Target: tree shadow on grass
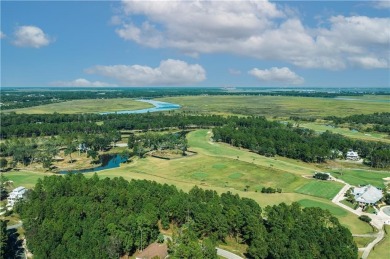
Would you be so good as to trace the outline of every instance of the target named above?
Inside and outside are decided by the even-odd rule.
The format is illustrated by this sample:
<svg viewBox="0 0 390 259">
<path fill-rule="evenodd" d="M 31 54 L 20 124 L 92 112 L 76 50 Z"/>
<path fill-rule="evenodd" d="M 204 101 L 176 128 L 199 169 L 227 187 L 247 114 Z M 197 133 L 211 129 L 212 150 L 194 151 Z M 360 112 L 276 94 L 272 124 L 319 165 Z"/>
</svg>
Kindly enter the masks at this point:
<svg viewBox="0 0 390 259">
<path fill-rule="evenodd" d="M 17 259 L 21 258 L 25 258 L 25 251 L 23 245 L 23 240 L 19 239 L 19 234 L 16 229 L 10 229 L 8 230 L 7 231 L 8 239 L 6 252 L 5 257 L 5 259 L 12 258 L 17 258 Z"/>
</svg>

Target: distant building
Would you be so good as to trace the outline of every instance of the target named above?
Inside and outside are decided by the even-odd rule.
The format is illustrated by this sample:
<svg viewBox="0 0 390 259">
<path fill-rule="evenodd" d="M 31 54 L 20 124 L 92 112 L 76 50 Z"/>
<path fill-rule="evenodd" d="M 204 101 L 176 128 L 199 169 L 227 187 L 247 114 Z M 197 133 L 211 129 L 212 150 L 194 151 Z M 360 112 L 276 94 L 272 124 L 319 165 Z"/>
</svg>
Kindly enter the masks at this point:
<svg viewBox="0 0 390 259">
<path fill-rule="evenodd" d="M 151 244 L 139 254 L 136 257 L 136 259 L 149 259 L 156 258 L 163 259 L 167 257 L 168 255 L 168 249 L 166 244 L 163 244 L 153 243 Z"/>
<path fill-rule="evenodd" d="M 25 196 L 26 191 L 27 193 L 27 189 L 24 187 L 20 186 L 13 190 L 9 195 L 7 199 L 7 207 L 13 207 L 16 201 L 23 199 Z"/>
<path fill-rule="evenodd" d="M 359 156 L 357 152 L 351 150 L 347 152 L 346 158 L 349 160 L 359 160 Z"/>
<path fill-rule="evenodd" d="M 353 191 L 353 195 L 354 195 L 356 201 L 361 205 L 373 205 L 383 198 L 383 195 L 382 191 L 371 185 L 366 185 L 368 186 L 359 187 L 355 187 Z"/>
</svg>

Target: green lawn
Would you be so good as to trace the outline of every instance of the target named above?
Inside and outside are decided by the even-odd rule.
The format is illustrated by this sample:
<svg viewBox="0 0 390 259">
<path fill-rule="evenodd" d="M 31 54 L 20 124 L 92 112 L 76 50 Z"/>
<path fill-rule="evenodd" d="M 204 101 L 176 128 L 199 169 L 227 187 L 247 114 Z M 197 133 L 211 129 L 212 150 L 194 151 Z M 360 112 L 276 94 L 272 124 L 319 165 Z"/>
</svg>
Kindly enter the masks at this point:
<svg viewBox="0 0 390 259">
<path fill-rule="evenodd" d="M 331 172 L 332 175 L 337 178 L 341 179 L 350 184 L 355 186 L 360 185 L 370 184 L 374 186 L 382 188 L 385 187 L 383 178 L 390 177 L 390 172 L 388 171 L 376 171 L 356 169 L 342 169 L 344 170 L 339 170 Z"/>
<path fill-rule="evenodd" d="M 330 181 L 312 180 L 311 181 L 297 189 L 296 192 L 304 194 L 311 195 L 324 198 L 329 199 L 331 200 L 341 189 L 343 186 L 343 184 L 335 182 Z"/>
<path fill-rule="evenodd" d="M 363 248 L 365 247 L 375 239 L 374 237 L 355 237 L 353 238 L 358 247 L 359 248 Z"/>
<path fill-rule="evenodd" d="M 350 202 L 346 200 L 342 200 L 339 202 L 353 209 L 355 209 L 355 205 Z"/>
<path fill-rule="evenodd" d="M 129 110 L 134 110 L 155 107 L 148 103 L 136 101 L 134 99 L 126 98 L 119 98 L 117 99 L 93 99 L 75 100 L 32 107 L 18 109 L 8 110 L 4 112 L 10 112 L 14 111 L 17 113 L 36 114 L 55 113 L 53 112 L 70 114 L 85 113 L 112 112 L 116 111 Z"/>
</svg>

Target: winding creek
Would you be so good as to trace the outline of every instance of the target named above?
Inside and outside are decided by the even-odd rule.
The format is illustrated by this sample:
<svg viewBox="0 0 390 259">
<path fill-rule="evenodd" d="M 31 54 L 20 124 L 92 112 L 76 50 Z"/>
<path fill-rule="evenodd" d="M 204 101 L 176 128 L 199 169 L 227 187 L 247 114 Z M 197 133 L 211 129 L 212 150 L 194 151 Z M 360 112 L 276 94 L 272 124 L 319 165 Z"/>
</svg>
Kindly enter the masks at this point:
<svg viewBox="0 0 390 259">
<path fill-rule="evenodd" d="M 152 112 L 166 111 L 179 109 L 181 106 L 177 104 L 170 103 L 159 101 L 154 100 L 138 99 L 137 101 L 149 103 L 155 106 L 151 108 L 150 108 L 135 110 L 127 110 L 111 112 L 107 112 L 99 113 L 103 115 L 106 114 L 139 114 L 143 113 Z"/>
<path fill-rule="evenodd" d="M 75 170 L 63 170 L 59 171 L 59 174 L 78 173 L 85 173 L 96 172 L 108 169 L 115 168 L 119 167 L 121 163 L 125 163 L 128 159 L 127 157 L 123 157 L 117 154 L 118 155 L 102 155 L 100 158 L 101 165 L 97 167 L 85 169 Z"/>
</svg>

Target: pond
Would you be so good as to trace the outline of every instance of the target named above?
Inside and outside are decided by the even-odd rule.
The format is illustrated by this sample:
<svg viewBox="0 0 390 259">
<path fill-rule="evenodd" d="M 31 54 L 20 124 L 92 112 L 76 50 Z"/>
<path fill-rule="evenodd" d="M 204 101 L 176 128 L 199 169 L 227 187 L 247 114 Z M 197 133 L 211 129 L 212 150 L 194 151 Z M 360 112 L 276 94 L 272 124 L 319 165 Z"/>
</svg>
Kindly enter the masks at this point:
<svg viewBox="0 0 390 259">
<path fill-rule="evenodd" d="M 177 104 L 170 103 L 153 100 L 138 99 L 137 101 L 149 103 L 153 105 L 154 105 L 154 107 L 145 109 L 133 110 L 125 110 L 121 111 L 109 112 L 99 113 L 103 115 L 106 114 L 138 114 L 142 113 L 153 112 L 166 111 L 179 109 L 181 106 Z"/>
<path fill-rule="evenodd" d="M 119 167 L 121 163 L 127 162 L 128 158 L 126 157 L 121 157 L 123 156 L 116 154 L 118 155 L 102 155 L 100 158 L 101 165 L 97 167 L 85 169 L 75 170 L 65 170 L 59 171 L 60 174 L 77 173 L 85 173 L 96 172 L 108 169 L 115 168 Z"/>
</svg>

